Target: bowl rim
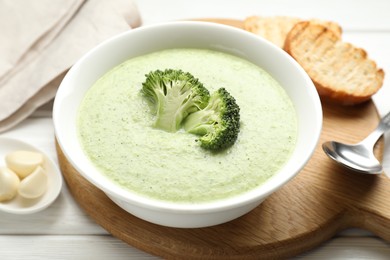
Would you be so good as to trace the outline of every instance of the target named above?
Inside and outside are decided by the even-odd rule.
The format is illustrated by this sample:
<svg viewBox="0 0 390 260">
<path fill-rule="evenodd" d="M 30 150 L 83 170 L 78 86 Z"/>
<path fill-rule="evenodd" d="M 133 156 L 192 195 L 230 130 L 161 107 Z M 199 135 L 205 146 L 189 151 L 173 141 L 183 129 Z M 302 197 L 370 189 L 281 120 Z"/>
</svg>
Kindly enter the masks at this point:
<svg viewBox="0 0 390 260">
<path fill-rule="evenodd" d="M 303 69 L 294 59 L 281 49 L 268 41 L 258 36 L 238 28 L 226 25 L 209 22 L 199 21 L 173 21 L 144 26 L 121 33 L 104 41 L 83 55 L 72 67 L 68 72 L 61 83 L 54 101 L 53 110 L 53 119 L 55 134 L 58 143 L 64 155 L 74 168 L 85 178 L 90 182 L 108 195 L 137 206 L 161 211 L 165 211 L 187 213 L 200 213 L 219 211 L 246 205 L 266 197 L 281 187 L 299 173 L 312 156 L 318 143 L 322 127 L 322 109 L 320 99 L 312 81 Z M 90 172 L 85 172 L 79 164 L 75 162 L 71 153 L 72 147 L 62 139 L 64 134 L 61 128 L 61 100 L 71 79 L 77 76 L 77 71 L 92 57 L 99 54 L 104 48 L 108 48 L 115 42 L 122 41 L 126 41 L 127 37 L 139 37 L 139 35 L 151 33 L 155 30 L 159 30 L 162 28 L 185 28 L 188 30 L 195 28 L 205 30 L 222 30 L 226 33 L 237 35 L 234 37 L 246 37 L 248 40 L 257 42 L 260 45 L 282 56 L 286 61 L 294 66 L 299 75 L 308 87 L 308 93 L 311 97 L 314 111 L 316 115 L 314 124 L 315 130 L 313 137 L 310 141 L 309 150 L 305 159 L 301 161 L 299 165 L 288 174 L 284 173 L 285 178 L 280 178 L 276 180 L 275 176 L 280 174 L 280 171 L 266 181 L 266 183 L 273 182 L 266 188 L 262 185 L 249 191 L 225 199 L 196 204 L 187 204 L 177 203 L 148 198 L 121 188 L 117 185 L 113 185 L 97 181 L 91 176 Z"/>
</svg>

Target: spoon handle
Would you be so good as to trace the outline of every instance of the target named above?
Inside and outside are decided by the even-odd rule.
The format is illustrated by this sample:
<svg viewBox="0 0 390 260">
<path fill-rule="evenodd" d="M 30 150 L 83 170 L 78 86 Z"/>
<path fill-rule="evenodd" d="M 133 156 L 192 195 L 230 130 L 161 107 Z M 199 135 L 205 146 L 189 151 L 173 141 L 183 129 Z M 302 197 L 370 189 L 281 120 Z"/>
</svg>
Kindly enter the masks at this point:
<svg viewBox="0 0 390 260">
<path fill-rule="evenodd" d="M 382 117 L 378 125 L 374 131 L 363 140 L 359 143 L 369 147 L 373 147 L 381 136 L 387 131 L 390 130 L 390 112 L 389 112 L 383 117 Z"/>
<path fill-rule="evenodd" d="M 381 126 L 385 129 L 383 130 L 384 132 L 390 129 L 390 112 L 386 114 L 381 120 L 379 126 L 382 125 L 384 126 Z"/>
</svg>

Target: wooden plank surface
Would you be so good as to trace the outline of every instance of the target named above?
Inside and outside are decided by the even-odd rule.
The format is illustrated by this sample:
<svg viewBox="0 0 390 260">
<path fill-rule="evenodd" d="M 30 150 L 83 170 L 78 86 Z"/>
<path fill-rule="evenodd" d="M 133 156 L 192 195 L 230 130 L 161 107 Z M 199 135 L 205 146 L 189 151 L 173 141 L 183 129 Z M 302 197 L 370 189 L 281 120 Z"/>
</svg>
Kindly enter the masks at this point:
<svg viewBox="0 0 390 260">
<path fill-rule="evenodd" d="M 64 176 L 74 197 L 95 221 L 115 236 L 132 245 L 145 251 L 162 257 L 195 259 L 208 257 L 224 259 L 229 258 L 255 258 L 259 255 L 265 257 L 280 258 L 291 257 L 320 245 L 341 230 L 350 227 L 359 227 L 370 230 L 390 242 L 390 182 L 385 176 L 377 176 L 359 175 L 337 165 L 325 156 L 319 145 L 313 157 L 301 173 L 291 182 L 273 195 L 257 208 L 241 218 L 219 226 L 199 229 L 177 229 L 158 226 L 136 218 L 119 208 L 100 191 L 80 176 L 68 162 L 57 146 L 58 157 Z M 359 141 L 375 128 L 378 122 L 378 117 L 374 104 L 370 102 L 353 108 L 324 103 L 324 126 L 320 144 L 325 141 L 335 139 L 351 143 Z M 239 27 L 240 21 L 224 20 L 217 19 L 212 22 L 220 22 Z M 384 146 L 380 143 L 376 148 L 376 154 L 380 157 Z"/>
<path fill-rule="evenodd" d="M 63 260 L 107 259 L 114 260 L 127 260 L 132 259 L 155 260 L 160 259 L 159 257 L 148 255 L 141 251 L 131 247 L 127 244 L 117 239 L 110 236 L 82 236 L 78 235 L 60 236 L 24 236 L 19 236 L 5 235 L 0 238 L 1 245 L 0 250 L 2 260 L 50 259 Z M 346 251 L 354 251 L 358 257 L 353 259 L 387 260 L 386 256 L 390 255 L 390 247 L 384 242 L 378 239 L 365 237 L 361 238 L 339 237 L 320 246 L 317 250 L 306 253 L 293 259 L 317 260 L 320 259 L 336 259 L 345 260 Z M 15 250 L 15 245 L 19 246 L 19 251 Z"/>
</svg>

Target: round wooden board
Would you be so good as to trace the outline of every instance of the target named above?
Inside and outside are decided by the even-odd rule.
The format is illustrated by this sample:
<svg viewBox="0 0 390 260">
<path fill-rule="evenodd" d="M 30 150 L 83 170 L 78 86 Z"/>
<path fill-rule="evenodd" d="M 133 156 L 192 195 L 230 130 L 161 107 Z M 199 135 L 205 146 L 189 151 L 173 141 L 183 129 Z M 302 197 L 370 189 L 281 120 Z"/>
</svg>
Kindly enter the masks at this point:
<svg viewBox="0 0 390 260">
<path fill-rule="evenodd" d="M 285 258 L 294 256 L 312 248 L 329 239 L 341 230 L 350 227 L 357 227 L 369 230 L 390 242 L 390 181 L 385 175 L 364 175 L 353 172 L 338 165 L 325 156 L 321 148 L 323 141 L 336 140 L 353 143 L 362 139 L 374 129 L 379 121 L 376 109 L 372 101 L 362 105 L 353 107 L 344 107 L 323 102 L 324 116 L 323 129 L 318 147 L 306 167 L 290 182 L 281 189 L 273 194 L 258 207 L 249 213 L 233 221 L 213 227 L 193 229 L 181 229 L 159 226 L 139 219 L 124 211 L 115 204 L 102 192 L 82 177 L 69 162 L 57 144 L 57 152 L 61 170 L 68 186 L 76 200 L 95 221 L 114 236 L 137 248 L 158 256 L 171 259 L 192 259 Z M 239 21 L 213 20 L 239 27 L 243 24 Z M 383 149 L 382 141 L 376 147 L 376 155 L 381 158 Z"/>
</svg>

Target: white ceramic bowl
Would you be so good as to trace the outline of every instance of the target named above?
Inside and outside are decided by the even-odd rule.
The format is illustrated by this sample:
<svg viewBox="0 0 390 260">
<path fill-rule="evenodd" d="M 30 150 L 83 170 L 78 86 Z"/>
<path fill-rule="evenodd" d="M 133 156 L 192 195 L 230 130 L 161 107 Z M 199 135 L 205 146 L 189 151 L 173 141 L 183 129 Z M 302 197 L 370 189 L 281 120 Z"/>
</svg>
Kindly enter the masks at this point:
<svg viewBox="0 0 390 260">
<path fill-rule="evenodd" d="M 60 147 L 71 164 L 89 181 L 103 191 L 117 204 L 130 213 L 142 219 L 165 226 L 190 228 L 211 226 L 232 220 L 248 212 L 257 206 L 268 196 L 280 188 L 300 171 L 310 158 L 317 144 L 322 126 L 322 111 L 319 97 L 311 80 L 304 71 L 289 55 L 269 42 L 242 30 L 228 26 L 202 22 L 174 22 L 135 29 L 121 34 L 106 41 L 93 49 L 81 58 L 69 71 L 60 86 L 55 99 L 53 115 L 56 136 Z M 108 70 L 130 58 L 163 49 L 180 47 L 197 48 L 207 48 L 232 54 L 251 61 L 267 71 L 283 86 L 290 97 L 297 112 L 298 118 L 298 138 L 296 147 L 290 159 L 280 171 L 272 177 L 263 185 L 245 194 L 221 201 L 194 205 L 179 205 L 172 203 L 158 201 L 135 195 L 121 188 L 106 178 L 93 166 L 84 153 L 78 140 L 76 124 L 76 117 L 79 105 L 87 90 Z"/>
<path fill-rule="evenodd" d="M 48 177 L 48 183 L 46 192 L 40 197 L 33 199 L 27 199 L 17 195 L 12 200 L 0 202 L 0 210 L 9 213 L 22 215 L 35 213 L 43 210 L 52 204 L 61 192 L 62 184 L 62 176 L 57 166 L 45 153 L 32 145 L 16 139 L 4 137 L 0 137 L 0 167 L 6 167 L 5 159 L 6 155 L 12 152 L 19 150 L 31 151 L 38 152 L 44 155 L 44 164 L 42 165 Z"/>
</svg>

